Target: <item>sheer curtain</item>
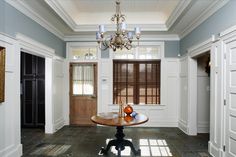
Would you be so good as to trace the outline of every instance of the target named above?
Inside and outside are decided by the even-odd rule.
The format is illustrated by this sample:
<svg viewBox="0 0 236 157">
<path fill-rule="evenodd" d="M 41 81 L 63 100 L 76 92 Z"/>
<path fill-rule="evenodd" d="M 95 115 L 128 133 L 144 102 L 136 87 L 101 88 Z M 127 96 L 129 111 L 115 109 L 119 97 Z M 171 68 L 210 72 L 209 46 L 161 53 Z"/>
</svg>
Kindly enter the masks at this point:
<svg viewBox="0 0 236 157">
<path fill-rule="evenodd" d="M 94 93 L 94 66 L 92 65 L 73 65 L 73 94 L 76 95 L 93 95 Z"/>
</svg>

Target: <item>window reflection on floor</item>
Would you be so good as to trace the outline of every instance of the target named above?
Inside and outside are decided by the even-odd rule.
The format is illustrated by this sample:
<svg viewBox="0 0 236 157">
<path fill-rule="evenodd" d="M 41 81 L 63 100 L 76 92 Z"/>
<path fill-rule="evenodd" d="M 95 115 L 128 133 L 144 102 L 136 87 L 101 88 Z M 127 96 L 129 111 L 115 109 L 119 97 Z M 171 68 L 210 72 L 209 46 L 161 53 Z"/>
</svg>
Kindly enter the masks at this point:
<svg viewBox="0 0 236 157">
<path fill-rule="evenodd" d="M 139 147 L 141 150 L 141 156 L 144 157 L 171 157 L 173 156 L 167 143 L 166 140 L 162 139 L 140 139 L 139 142 Z M 129 156 L 131 155 L 131 151 L 130 147 L 125 147 L 125 151 L 124 149 L 121 153 L 122 156 Z M 111 152 L 116 155 L 117 155 L 117 151 L 114 146 L 112 147 L 111 148 Z M 106 142 L 107 145 L 108 143 L 111 139 L 107 139 Z M 132 143 L 132 139 L 127 139 L 130 140 Z"/>
<path fill-rule="evenodd" d="M 141 151 L 141 156 L 154 157 L 171 157 L 172 155 L 172 154 L 169 147 L 168 146 L 166 140 L 158 139 L 140 139 L 139 142 L 140 147 Z"/>
</svg>

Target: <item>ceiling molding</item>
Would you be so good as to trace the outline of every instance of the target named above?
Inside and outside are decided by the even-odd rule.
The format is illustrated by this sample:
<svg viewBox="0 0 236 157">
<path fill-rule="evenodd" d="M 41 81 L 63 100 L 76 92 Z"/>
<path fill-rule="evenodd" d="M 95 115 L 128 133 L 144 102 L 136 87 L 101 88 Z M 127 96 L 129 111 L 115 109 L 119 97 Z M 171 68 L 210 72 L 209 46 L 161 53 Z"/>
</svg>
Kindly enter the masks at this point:
<svg viewBox="0 0 236 157">
<path fill-rule="evenodd" d="M 178 35 L 176 34 L 170 34 L 166 35 L 142 35 L 142 38 L 141 36 L 140 42 L 151 41 L 179 41 L 180 39 Z M 67 42 L 72 42 L 76 41 L 81 42 L 97 42 L 95 36 L 96 35 L 74 35 L 70 36 L 65 36 L 64 40 Z"/>
<path fill-rule="evenodd" d="M 183 38 L 191 32 L 197 27 L 201 24 L 212 15 L 222 7 L 230 1 L 228 0 L 219 0 L 212 2 L 212 4 L 208 7 L 194 20 L 180 33 L 180 37 L 181 39 Z"/>
<path fill-rule="evenodd" d="M 48 22 L 42 17 L 37 13 L 31 9 L 28 5 L 23 2 L 25 1 L 13 0 L 5 0 L 6 2 L 15 8 L 19 11 L 33 20 L 39 24 L 50 32 L 54 34 L 56 36 L 63 40 L 64 40 L 64 34 L 55 27 Z"/>
<path fill-rule="evenodd" d="M 77 25 L 72 18 L 68 15 L 57 1 L 53 0 L 43 0 L 58 14 L 71 29 L 75 31 L 77 29 Z"/>
<path fill-rule="evenodd" d="M 141 31 L 168 31 L 167 27 L 163 24 L 128 24 L 127 26 L 127 30 L 134 31 L 134 27 L 139 26 L 141 29 Z M 93 32 L 98 30 L 98 25 L 77 25 L 74 29 L 75 32 Z M 107 24 L 106 26 L 105 24 L 106 32 L 112 31 L 116 31 L 116 29 L 115 25 L 109 24 Z"/>
<path fill-rule="evenodd" d="M 183 17 L 183 12 L 186 10 L 193 0 L 181 0 L 178 4 L 174 10 L 171 14 L 167 21 L 166 22 L 166 26 L 169 31 L 169 29 L 172 25 L 173 27 L 173 25 L 176 21 L 177 19 L 181 18 L 182 15 Z"/>
</svg>

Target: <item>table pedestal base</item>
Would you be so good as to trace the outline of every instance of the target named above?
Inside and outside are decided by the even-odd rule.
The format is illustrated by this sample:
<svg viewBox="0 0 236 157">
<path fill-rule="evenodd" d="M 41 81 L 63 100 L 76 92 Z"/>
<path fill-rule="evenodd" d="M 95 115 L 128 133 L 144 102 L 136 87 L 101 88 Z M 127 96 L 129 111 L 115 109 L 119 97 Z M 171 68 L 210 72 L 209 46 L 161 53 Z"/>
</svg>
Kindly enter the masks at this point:
<svg viewBox="0 0 236 157">
<path fill-rule="evenodd" d="M 110 143 L 108 143 L 106 148 L 102 147 L 100 153 L 104 154 L 105 155 L 109 151 L 111 146 L 115 146 L 115 148 L 118 152 L 118 156 L 121 156 L 121 151 L 125 149 L 125 146 L 129 146 L 130 147 L 132 152 L 133 152 L 135 156 L 140 156 L 141 154 L 141 150 L 139 149 L 136 151 L 134 147 L 132 142 L 128 140 L 126 140 L 124 139 L 125 135 L 123 132 L 123 126 L 118 126 L 117 128 L 117 132 L 115 136 L 117 138 L 108 142 Z"/>
</svg>

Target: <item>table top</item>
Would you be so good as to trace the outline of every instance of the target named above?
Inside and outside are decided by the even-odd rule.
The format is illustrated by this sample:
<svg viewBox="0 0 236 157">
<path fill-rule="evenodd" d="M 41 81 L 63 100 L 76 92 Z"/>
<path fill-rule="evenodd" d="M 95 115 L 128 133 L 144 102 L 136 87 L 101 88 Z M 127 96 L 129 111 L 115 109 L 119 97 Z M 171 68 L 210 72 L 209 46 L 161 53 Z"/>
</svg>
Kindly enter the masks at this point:
<svg viewBox="0 0 236 157">
<path fill-rule="evenodd" d="M 138 113 L 135 117 L 119 117 L 117 112 L 109 112 L 105 113 L 101 113 L 97 115 L 91 117 L 91 119 L 94 123 L 102 125 L 111 126 L 129 126 L 142 124 L 148 121 L 149 120 L 147 116 L 143 114 Z"/>
</svg>

